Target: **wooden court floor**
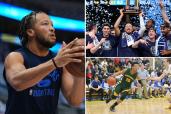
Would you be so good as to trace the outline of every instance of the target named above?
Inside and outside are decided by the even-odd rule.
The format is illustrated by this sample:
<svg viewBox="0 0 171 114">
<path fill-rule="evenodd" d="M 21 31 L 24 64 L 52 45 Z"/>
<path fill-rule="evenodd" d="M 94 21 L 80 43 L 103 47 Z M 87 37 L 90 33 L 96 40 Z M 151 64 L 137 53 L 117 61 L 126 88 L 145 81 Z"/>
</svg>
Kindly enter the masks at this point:
<svg viewBox="0 0 171 114">
<path fill-rule="evenodd" d="M 141 100 L 137 99 L 131 99 L 125 100 L 120 104 L 116 107 L 116 112 L 110 112 L 109 109 L 110 105 L 115 101 L 112 101 L 108 104 L 105 103 L 105 101 L 87 101 L 86 104 L 86 114 L 171 114 L 171 110 L 169 108 L 168 110 L 169 103 L 167 99 L 167 97 L 163 97 L 165 98 L 158 98 L 144 99 Z"/>
</svg>

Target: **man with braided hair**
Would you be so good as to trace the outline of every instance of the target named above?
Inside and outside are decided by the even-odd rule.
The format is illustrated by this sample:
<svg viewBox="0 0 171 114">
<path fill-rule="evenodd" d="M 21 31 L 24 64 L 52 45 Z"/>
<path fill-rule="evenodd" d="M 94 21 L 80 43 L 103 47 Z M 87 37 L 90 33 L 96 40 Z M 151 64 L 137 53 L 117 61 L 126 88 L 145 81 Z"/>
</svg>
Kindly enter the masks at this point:
<svg viewBox="0 0 171 114">
<path fill-rule="evenodd" d="M 59 90 L 61 89 L 64 95 L 68 101 L 72 106 L 79 106 L 81 103 L 84 96 L 84 89 L 85 81 L 83 77 L 76 76 L 68 72 L 68 70 L 64 67 L 71 62 L 77 62 L 75 63 L 83 62 L 77 57 L 84 57 L 84 46 L 76 46 L 71 48 L 77 40 L 77 38 L 68 44 L 63 43 L 63 46 L 56 56 L 52 51 L 48 50 L 56 43 L 55 30 L 49 17 L 46 13 L 42 12 L 32 12 L 23 18 L 21 22 L 20 29 L 19 37 L 22 43 L 22 47 L 16 51 L 12 52 L 7 56 L 4 64 L 5 66 L 3 75 L 7 84 L 8 90 L 8 99 L 6 107 L 6 111 L 5 114 L 56 114 L 56 110 L 58 103 Z"/>
<path fill-rule="evenodd" d="M 131 88 L 131 83 L 135 80 L 137 80 L 135 79 L 140 77 L 137 76 L 137 72 L 139 68 L 139 63 L 137 62 L 132 62 L 132 64 L 131 68 L 128 68 L 118 72 L 111 76 L 113 76 L 113 77 L 123 74 L 123 77 L 120 83 L 117 83 L 119 84 L 115 87 L 114 94 L 112 97 L 115 98 L 121 94 L 121 97 L 118 99 L 117 100 L 113 105 L 111 105 L 110 110 L 110 111 L 114 112 L 115 111 L 115 107 L 119 104 L 125 99 L 129 92 Z M 106 103 L 108 103 L 113 99 L 111 98 L 110 98 L 106 100 Z"/>
</svg>

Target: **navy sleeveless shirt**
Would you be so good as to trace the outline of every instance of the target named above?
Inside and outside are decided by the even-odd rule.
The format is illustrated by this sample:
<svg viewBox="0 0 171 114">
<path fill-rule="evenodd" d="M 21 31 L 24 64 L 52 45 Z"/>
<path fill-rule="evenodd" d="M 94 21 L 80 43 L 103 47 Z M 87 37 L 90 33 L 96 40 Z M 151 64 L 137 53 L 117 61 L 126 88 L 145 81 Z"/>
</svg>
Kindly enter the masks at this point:
<svg viewBox="0 0 171 114">
<path fill-rule="evenodd" d="M 22 91 L 17 91 L 7 82 L 5 74 L 5 68 L 3 73 L 5 80 L 7 84 L 8 90 L 8 99 L 6 107 L 6 111 L 5 114 L 55 114 L 56 112 L 58 102 L 59 92 L 61 85 L 61 81 L 62 69 L 57 69 L 48 74 L 45 78 L 40 81 L 35 85 Z M 55 55 L 53 52 L 49 51 L 49 53 L 47 56 L 43 57 L 38 56 L 29 51 L 27 48 L 22 48 L 15 51 L 21 53 L 24 59 L 24 64 L 26 68 L 26 69 L 34 67 L 42 63 L 46 62 L 55 56 Z"/>
</svg>

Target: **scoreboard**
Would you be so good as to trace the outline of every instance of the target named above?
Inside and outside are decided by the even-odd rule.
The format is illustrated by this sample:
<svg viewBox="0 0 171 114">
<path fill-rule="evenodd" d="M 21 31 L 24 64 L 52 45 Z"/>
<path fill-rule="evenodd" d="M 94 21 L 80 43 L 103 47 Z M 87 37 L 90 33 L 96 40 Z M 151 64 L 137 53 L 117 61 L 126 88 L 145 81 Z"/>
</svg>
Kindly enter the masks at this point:
<svg viewBox="0 0 171 114">
<path fill-rule="evenodd" d="M 126 5 L 127 1 L 128 0 L 110 0 L 110 5 Z M 130 0 L 130 5 L 134 5 L 135 4 L 135 0 Z"/>
</svg>

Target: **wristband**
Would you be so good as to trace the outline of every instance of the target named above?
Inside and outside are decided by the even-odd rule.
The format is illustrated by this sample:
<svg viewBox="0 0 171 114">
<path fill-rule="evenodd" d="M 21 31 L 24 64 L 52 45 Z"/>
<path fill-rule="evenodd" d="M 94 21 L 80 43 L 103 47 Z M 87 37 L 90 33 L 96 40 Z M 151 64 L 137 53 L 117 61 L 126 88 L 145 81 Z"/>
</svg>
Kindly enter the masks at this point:
<svg viewBox="0 0 171 114">
<path fill-rule="evenodd" d="M 56 69 L 58 68 L 56 64 L 54 59 L 52 57 L 52 61 Z"/>
</svg>

